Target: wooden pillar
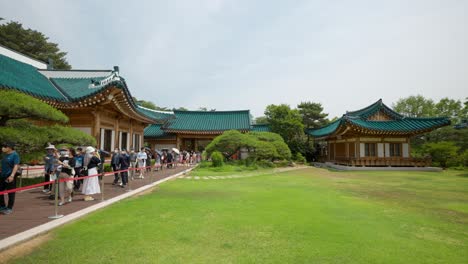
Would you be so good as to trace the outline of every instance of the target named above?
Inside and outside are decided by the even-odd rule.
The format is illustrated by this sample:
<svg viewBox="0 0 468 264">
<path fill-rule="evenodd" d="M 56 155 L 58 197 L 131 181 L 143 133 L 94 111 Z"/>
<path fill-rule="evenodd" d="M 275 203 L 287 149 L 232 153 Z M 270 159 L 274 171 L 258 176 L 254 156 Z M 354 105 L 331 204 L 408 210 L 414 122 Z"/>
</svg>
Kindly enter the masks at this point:
<svg viewBox="0 0 468 264">
<path fill-rule="evenodd" d="M 117 146 L 118 148 L 120 140 L 119 125 L 119 119 L 117 116 L 114 121 L 114 130 L 115 138 L 114 145 L 111 150 L 114 150 Z"/>
<path fill-rule="evenodd" d="M 134 120 L 130 119 L 129 124 L 129 132 L 128 137 L 130 138 L 130 142 L 129 147 L 131 148 L 135 148 L 134 143 L 133 126 L 133 121 Z"/>
<path fill-rule="evenodd" d="M 95 138 L 97 143 L 97 146 L 101 146 L 100 125 L 100 111 L 99 107 L 95 107 L 92 112 L 91 112 L 94 118 L 94 122 L 92 130 L 92 134 Z"/>
</svg>

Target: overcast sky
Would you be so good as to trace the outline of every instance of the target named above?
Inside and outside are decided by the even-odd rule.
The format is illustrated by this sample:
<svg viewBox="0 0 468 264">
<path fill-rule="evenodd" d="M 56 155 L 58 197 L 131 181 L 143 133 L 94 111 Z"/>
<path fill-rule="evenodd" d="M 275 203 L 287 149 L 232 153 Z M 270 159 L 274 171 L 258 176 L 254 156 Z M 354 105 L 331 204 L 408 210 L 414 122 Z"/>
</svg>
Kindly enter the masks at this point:
<svg viewBox="0 0 468 264">
<path fill-rule="evenodd" d="M 161 106 L 176 107 L 183 106 L 193 110 L 203 106 L 220 110 L 250 109 L 254 116 L 261 116 L 267 105 L 285 103 L 294 107 L 302 101 L 320 102 L 331 117 L 340 116 L 347 110 L 357 110 L 382 98 L 389 106 L 399 98 L 419 94 L 437 100 L 443 97 L 462 99 L 468 96 L 468 0 L 412 0 L 286 1 L 241 1 L 219 0 L 193 1 L 45 1 L 0 0 L 0 17 L 21 22 L 26 27 L 41 31 L 68 53 L 69 63 L 76 69 L 110 69 L 115 65 L 119 65 L 121 74 L 126 80 L 132 94 L 138 98 L 152 101 Z"/>
</svg>

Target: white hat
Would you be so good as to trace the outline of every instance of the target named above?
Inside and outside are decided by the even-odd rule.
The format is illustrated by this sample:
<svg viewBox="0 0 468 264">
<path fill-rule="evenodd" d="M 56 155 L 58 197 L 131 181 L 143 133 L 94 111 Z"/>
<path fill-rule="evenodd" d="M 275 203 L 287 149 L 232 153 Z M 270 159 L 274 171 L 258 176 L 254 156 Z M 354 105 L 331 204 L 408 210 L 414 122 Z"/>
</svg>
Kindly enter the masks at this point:
<svg viewBox="0 0 468 264">
<path fill-rule="evenodd" d="M 50 149 L 54 149 L 55 150 L 56 149 L 54 145 L 49 145 L 45 148 L 46 150 Z"/>
<path fill-rule="evenodd" d="M 86 153 L 91 153 L 95 152 L 95 149 L 93 147 L 89 146 L 86 148 Z"/>
</svg>

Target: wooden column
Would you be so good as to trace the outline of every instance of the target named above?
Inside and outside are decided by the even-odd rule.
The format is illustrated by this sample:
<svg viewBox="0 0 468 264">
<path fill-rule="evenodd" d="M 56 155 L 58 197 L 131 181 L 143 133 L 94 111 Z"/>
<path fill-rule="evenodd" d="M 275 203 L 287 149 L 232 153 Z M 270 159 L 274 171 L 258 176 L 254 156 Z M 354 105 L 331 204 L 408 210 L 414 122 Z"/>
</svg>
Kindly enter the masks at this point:
<svg viewBox="0 0 468 264">
<path fill-rule="evenodd" d="M 131 118 L 129 122 L 130 123 L 129 126 L 129 133 L 128 137 L 130 138 L 130 142 L 129 146 L 130 148 L 134 148 L 135 147 L 134 144 L 134 140 L 133 142 L 134 137 L 133 132 L 133 121 Z"/>
<path fill-rule="evenodd" d="M 114 121 L 114 131 L 115 137 L 114 146 L 112 146 L 112 150 L 114 150 L 117 146 L 118 148 L 120 140 L 119 125 L 119 119 L 117 116 Z"/>
<path fill-rule="evenodd" d="M 97 143 L 97 146 L 101 146 L 100 133 L 100 111 L 99 107 L 95 107 L 92 112 L 91 112 L 94 118 L 94 123 L 92 129 L 92 134 L 95 138 Z"/>
</svg>

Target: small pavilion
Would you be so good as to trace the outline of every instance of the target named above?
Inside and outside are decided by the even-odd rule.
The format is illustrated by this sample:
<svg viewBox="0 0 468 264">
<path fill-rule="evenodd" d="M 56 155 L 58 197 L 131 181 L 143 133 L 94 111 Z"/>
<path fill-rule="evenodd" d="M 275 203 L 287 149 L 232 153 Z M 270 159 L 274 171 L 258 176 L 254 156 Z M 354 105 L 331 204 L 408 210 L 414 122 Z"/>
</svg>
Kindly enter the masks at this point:
<svg viewBox="0 0 468 264">
<path fill-rule="evenodd" d="M 321 128 L 307 131 L 309 135 L 313 136 L 319 149 L 321 161 L 350 166 L 414 166 L 421 167 L 430 165 L 430 159 L 418 159 L 411 157 L 410 138 L 416 135 L 429 132 L 440 127 L 446 126 L 450 124 L 450 120 L 444 117 L 422 118 L 418 118 L 406 117 L 394 111 L 383 103 L 381 99 L 371 105 L 356 111 L 348 112 L 337 120 Z"/>
</svg>

